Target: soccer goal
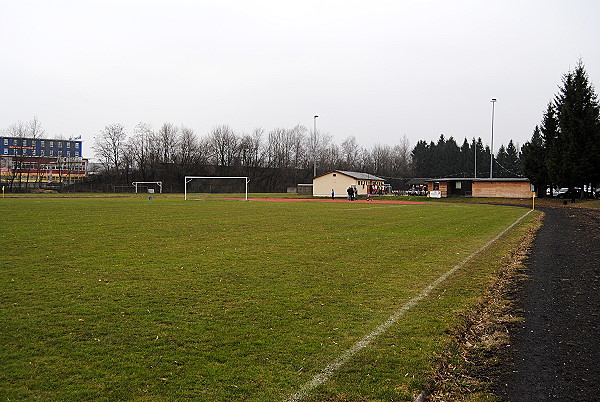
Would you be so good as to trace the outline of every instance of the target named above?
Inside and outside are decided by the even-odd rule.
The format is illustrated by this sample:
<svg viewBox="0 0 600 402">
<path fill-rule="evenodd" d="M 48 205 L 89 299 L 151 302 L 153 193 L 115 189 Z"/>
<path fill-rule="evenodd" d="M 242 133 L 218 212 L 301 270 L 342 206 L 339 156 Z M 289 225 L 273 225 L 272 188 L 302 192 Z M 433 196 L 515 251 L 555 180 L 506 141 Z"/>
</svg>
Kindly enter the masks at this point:
<svg viewBox="0 0 600 402">
<path fill-rule="evenodd" d="M 184 191 L 184 196 L 185 200 L 195 200 L 207 198 L 206 194 L 222 194 L 225 196 L 233 196 L 238 197 L 243 196 L 246 201 L 248 200 L 248 177 L 236 177 L 218 176 L 214 177 L 200 176 L 185 176 Z"/>
<path fill-rule="evenodd" d="M 136 195 L 139 191 L 151 193 L 155 193 L 157 189 L 159 193 L 162 193 L 162 187 L 163 183 L 160 181 L 151 181 L 147 182 L 133 182 L 132 184 L 135 188 Z"/>
</svg>

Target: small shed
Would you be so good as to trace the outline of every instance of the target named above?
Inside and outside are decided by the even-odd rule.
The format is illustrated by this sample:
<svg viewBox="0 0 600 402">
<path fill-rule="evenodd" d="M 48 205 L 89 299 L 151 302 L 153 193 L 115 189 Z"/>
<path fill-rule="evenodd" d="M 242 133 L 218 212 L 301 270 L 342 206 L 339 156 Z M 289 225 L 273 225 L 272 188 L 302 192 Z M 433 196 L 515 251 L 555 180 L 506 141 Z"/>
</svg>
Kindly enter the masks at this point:
<svg viewBox="0 0 600 402">
<path fill-rule="evenodd" d="M 335 170 L 313 178 L 313 196 L 322 197 L 331 197 L 332 189 L 336 197 L 346 197 L 348 187 L 352 187 L 356 189 L 358 195 L 377 194 L 387 192 L 384 179 L 368 173 L 355 172 L 349 171 Z"/>
<path fill-rule="evenodd" d="M 531 184 L 528 178 L 441 178 L 427 180 L 427 184 L 430 197 L 441 198 L 456 196 L 489 197 L 506 198 L 530 198 L 532 194 Z"/>
<path fill-rule="evenodd" d="M 297 187 L 297 194 L 300 195 L 312 195 L 313 184 L 298 184 Z"/>
</svg>

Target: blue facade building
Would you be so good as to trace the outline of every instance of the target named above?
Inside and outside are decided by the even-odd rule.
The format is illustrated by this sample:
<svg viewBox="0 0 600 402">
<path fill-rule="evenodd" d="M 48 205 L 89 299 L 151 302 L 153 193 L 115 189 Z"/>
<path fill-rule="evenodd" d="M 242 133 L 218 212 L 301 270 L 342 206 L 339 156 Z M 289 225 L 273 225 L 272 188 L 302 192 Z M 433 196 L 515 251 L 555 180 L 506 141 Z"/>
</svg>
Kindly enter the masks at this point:
<svg viewBox="0 0 600 402">
<path fill-rule="evenodd" d="M 6 137 L 0 137 L 0 155 L 5 156 L 55 157 L 82 157 L 82 140 L 39 139 Z"/>
<path fill-rule="evenodd" d="M 82 141 L 78 139 L 72 140 L 37 138 L 25 138 L 0 136 L 0 180 L 3 185 L 9 184 L 9 188 L 17 187 L 21 188 L 38 187 L 50 183 L 69 184 L 83 180 L 87 173 L 87 159 L 82 158 Z"/>
</svg>

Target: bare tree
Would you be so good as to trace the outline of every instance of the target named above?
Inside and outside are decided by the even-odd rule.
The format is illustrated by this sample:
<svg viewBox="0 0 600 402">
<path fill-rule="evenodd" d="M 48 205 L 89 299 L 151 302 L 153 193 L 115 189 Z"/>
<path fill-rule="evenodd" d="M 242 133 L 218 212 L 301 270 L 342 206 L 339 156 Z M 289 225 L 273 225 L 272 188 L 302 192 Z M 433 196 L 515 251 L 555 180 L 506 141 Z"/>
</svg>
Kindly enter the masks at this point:
<svg viewBox="0 0 600 402">
<path fill-rule="evenodd" d="M 341 146 L 342 168 L 347 170 L 354 171 L 359 170 L 360 162 L 360 149 L 357 142 L 356 138 L 354 136 L 350 136 L 343 140 Z"/>
<path fill-rule="evenodd" d="M 308 129 L 301 125 L 296 125 L 290 132 L 290 139 L 292 150 L 292 165 L 294 169 L 300 169 L 303 167 L 307 154 L 307 150 L 305 146 Z"/>
<path fill-rule="evenodd" d="M 317 163 L 317 168 L 323 171 L 331 170 L 335 168 L 336 163 L 339 158 L 339 149 L 336 148 L 332 142 L 332 136 L 328 134 L 323 134 L 317 131 L 316 149 Z"/>
<path fill-rule="evenodd" d="M 395 177 L 400 177 L 405 178 L 410 175 L 410 168 L 411 162 L 410 158 L 411 154 L 410 144 L 408 139 L 405 134 L 401 139 L 399 143 L 393 147 L 392 152 L 392 167 L 390 174 Z"/>
<path fill-rule="evenodd" d="M 28 131 L 28 136 L 33 139 L 42 138 L 46 135 L 45 131 L 42 126 L 37 117 L 38 116 L 34 116 L 34 118 L 29 122 L 27 127 Z M 42 159 L 36 157 L 34 164 L 34 171 L 37 183 L 40 185 L 42 177 L 41 176 L 41 169 Z"/>
<path fill-rule="evenodd" d="M 373 173 L 375 168 L 374 166 L 375 164 L 373 160 L 372 152 L 365 148 L 361 147 L 359 152 L 359 156 L 358 160 L 359 162 L 356 166 L 358 171 Z"/>
<path fill-rule="evenodd" d="M 373 173 L 379 175 L 385 175 L 391 170 L 392 162 L 392 148 L 388 145 L 375 144 L 371 151 L 373 166 Z"/>
<path fill-rule="evenodd" d="M 333 170 L 338 169 L 342 161 L 341 155 L 340 148 L 337 144 L 328 141 L 327 146 L 322 149 L 320 153 L 321 157 L 320 160 L 320 164 L 321 168 L 325 171 L 329 171 Z"/>
<path fill-rule="evenodd" d="M 288 136 L 288 130 L 281 128 L 272 129 L 268 134 L 267 143 L 267 166 L 273 168 L 288 168 L 290 163 L 290 142 Z"/>
<path fill-rule="evenodd" d="M 238 145 L 239 139 L 231 128 L 227 125 L 223 125 L 213 128 L 208 137 L 208 145 L 215 164 L 219 166 L 232 166 L 236 160 L 238 155 Z"/>
<path fill-rule="evenodd" d="M 119 173 L 123 160 L 123 155 L 125 147 L 126 135 L 124 126 L 118 123 L 114 123 L 106 126 L 95 140 L 93 147 L 95 154 L 100 160 L 107 171 L 114 171 L 115 173 Z"/>
<path fill-rule="evenodd" d="M 34 116 L 34 118 L 28 123 L 27 128 L 27 135 L 31 138 L 35 139 L 39 138 L 43 138 L 46 134 L 45 131 L 42 126 L 37 117 L 38 116 Z"/>
<path fill-rule="evenodd" d="M 177 143 L 176 161 L 182 170 L 186 172 L 195 164 L 198 159 L 200 149 L 198 141 L 193 129 L 183 126 L 180 128 L 180 137 Z"/>
<path fill-rule="evenodd" d="M 255 128 L 252 134 L 246 134 L 242 136 L 239 145 L 239 153 L 242 166 L 249 167 L 257 167 L 261 166 L 261 156 L 262 136 L 264 133 L 264 129 L 260 128 Z"/>
<path fill-rule="evenodd" d="M 178 137 L 178 128 L 171 123 L 164 123 L 159 130 L 157 134 L 157 138 L 161 152 L 161 157 L 160 161 L 163 163 L 171 163 L 175 162 L 175 157 Z"/>
<path fill-rule="evenodd" d="M 24 162 L 24 155 L 23 142 L 27 134 L 27 126 L 22 122 L 18 122 L 8 127 L 4 132 L 6 136 L 15 138 L 16 140 L 13 150 L 13 156 L 7 162 L 9 165 L 9 188 L 11 192 L 14 187 L 14 181 L 18 178 L 19 187 L 22 187 L 22 178 Z"/>
<path fill-rule="evenodd" d="M 156 161 L 158 158 L 158 152 L 156 144 L 156 136 L 150 125 L 146 123 L 141 122 L 136 125 L 133 132 L 133 136 L 128 139 L 127 144 L 128 154 L 134 169 L 137 169 L 141 176 L 142 180 L 149 180 L 152 178 L 156 165 Z"/>
</svg>

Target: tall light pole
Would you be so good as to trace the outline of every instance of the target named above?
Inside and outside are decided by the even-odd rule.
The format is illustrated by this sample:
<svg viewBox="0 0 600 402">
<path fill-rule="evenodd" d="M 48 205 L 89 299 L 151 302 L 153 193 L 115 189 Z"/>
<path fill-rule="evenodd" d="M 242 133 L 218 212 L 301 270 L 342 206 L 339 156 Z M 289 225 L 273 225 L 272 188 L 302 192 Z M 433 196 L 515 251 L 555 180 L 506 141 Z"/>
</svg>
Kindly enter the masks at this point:
<svg viewBox="0 0 600 402">
<path fill-rule="evenodd" d="M 491 130 L 491 138 L 490 159 L 490 178 L 493 178 L 493 157 L 494 159 L 493 150 L 493 141 L 494 125 L 494 121 L 495 103 L 498 99 L 494 98 L 490 101 L 492 104 L 492 109 Z"/>
<path fill-rule="evenodd" d="M 477 178 L 477 143 L 475 137 L 474 138 L 473 142 L 474 144 L 474 178 Z"/>
<path fill-rule="evenodd" d="M 316 177 L 316 164 L 317 144 L 317 138 L 316 123 L 316 119 L 320 116 L 316 115 L 315 115 L 313 119 L 314 121 L 313 141 L 313 154 L 314 168 L 314 172 L 313 177 Z"/>
</svg>

